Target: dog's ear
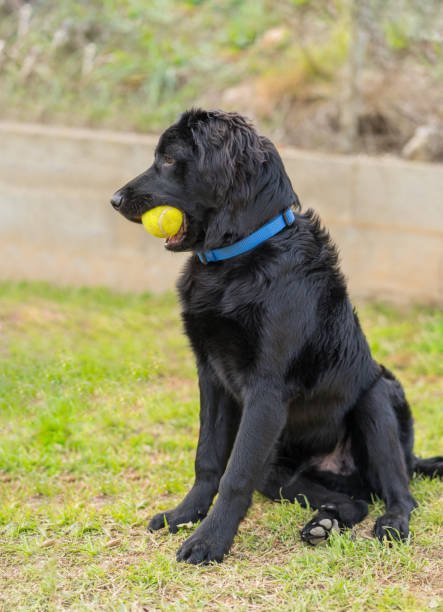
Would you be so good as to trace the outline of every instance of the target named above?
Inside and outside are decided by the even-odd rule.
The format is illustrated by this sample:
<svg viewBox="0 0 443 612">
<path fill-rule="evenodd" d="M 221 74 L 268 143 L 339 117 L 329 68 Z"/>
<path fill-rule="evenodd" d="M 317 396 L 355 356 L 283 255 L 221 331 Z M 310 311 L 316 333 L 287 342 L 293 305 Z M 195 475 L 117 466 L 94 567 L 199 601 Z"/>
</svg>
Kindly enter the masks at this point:
<svg viewBox="0 0 443 612">
<path fill-rule="evenodd" d="M 206 111 L 197 109 L 189 111 L 181 117 L 182 126 L 191 133 L 201 179 L 210 194 L 210 203 L 214 206 L 205 235 L 205 248 L 211 248 L 232 242 L 254 231 L 258 225 L 276 215 L 283 207 L 295 203 L 297 199 L 280 157 L 274 145 L 267 139 L 259 135 L 247 119 L 235 113 L 226 113 L 222 111 Z"/>
<path fill-rule="evenodd" d="M 210 189 L 215 208 L 205 235 L 205 245 L 207 249 L 237 239 L 237 234 L 241 235 L 249 229 L 243 226 L 243 218 L 250 203 L 254 200 L 258 176 L 265 157 L 260 138 L 251 124 L 243 117 L 234 113 L 225 113 L 221 111 L 194 111 L 190 117 L 189 127 L 191 131 L 196 151 L 200 176 Z"/>
<path fill-rule="evenodd" d="M 206 178 L 215 191 L 214 195 L 217 201 L 224 206 L 229 205 L 240 206 L 251 199 L 256 177 L 265 158 L 260 138 L 252 125 L 243 117 L 234 113 L 225 113 L 217 111 L 194 111 L 190 126 L 198 158 L 199 169 L 203 178 Z"/>
</svg>

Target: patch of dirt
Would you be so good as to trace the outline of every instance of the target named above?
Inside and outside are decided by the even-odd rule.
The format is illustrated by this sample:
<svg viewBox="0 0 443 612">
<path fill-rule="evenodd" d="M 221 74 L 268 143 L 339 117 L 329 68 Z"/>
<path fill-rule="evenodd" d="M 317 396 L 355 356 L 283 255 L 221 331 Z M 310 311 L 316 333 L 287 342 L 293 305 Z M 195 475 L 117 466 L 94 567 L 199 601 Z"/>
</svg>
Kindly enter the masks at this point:
<svg viewBox="0 0 443 612">
<path fill-rule="evenodd" d="M 331 152 L 349 152 L 349 144 L 344 125 L 344 112 L 346 104 L 346 72 L 343 68 L 335 77 L 334 82 L 302 83 L 298 88 L 297 74 L 287 70 L 285 77 L 259 77 L 251 79 L 225 91 L 222 97 L 223 106 L 250 116 L 259 124 L 265 124 L 272 139 L 280 144 Z M 401 155 L 405 146 L 422 126 L 431 126 L 443 138 L 443 80 L 433 76 L 428 68 L 417 63 L 406 60 L 383 70 L 365 70 L 361 80 L 361 98 L 358 111 L 355 150 L 371 154 L 389 153 Z M 430 153 L 435 161 L 443 161 L 443 148 Z"/>
<path fill-rule="evenodd" d="M 43 325 L 56 322 L 63 322 L 66 320 L 66 316 L 53 305 L 45 304 L 24 304 L 13 309 L 0 313 L 0 324 L 9 325 L 20 327 L 30 323 L 33 324 L 35 323 Z"/>
</svg>

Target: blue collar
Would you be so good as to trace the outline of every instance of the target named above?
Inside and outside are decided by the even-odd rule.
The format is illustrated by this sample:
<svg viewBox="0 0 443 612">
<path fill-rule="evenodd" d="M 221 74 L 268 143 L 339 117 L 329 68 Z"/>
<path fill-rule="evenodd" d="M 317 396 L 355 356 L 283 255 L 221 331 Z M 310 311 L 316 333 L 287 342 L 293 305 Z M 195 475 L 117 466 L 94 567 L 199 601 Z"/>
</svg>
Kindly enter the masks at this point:
<svg viewBox="0 0 443 612">
<path fill-rule="evenodd" d="M 257 230 L 245 238 L 237 242 L 226 247 L 196 253 L 201 263 L 206 264 L 212 262 L 217 262 L 235 257 L 251 250 L 255 248 L 267 240 L 280 232 L 286 227 L 293 225 L 295 221 L 295 215 L 291 206 Z"/>
</svg>

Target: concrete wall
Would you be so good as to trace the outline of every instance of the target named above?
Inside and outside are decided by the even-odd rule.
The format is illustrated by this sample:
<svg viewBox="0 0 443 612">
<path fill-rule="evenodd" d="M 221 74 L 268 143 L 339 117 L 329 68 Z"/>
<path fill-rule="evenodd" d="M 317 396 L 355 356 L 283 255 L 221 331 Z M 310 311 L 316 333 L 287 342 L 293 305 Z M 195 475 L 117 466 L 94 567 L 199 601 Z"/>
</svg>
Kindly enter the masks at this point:
<svg viewBox="0 0 443 612">
<path fill-rule="evenodd" d="M 166 253 L 160 241 L 149 236 L 138 226 L 129 223 L 111 209 L 109 198 L 115 189 L 150 165 L 156 138 L 147 136 L 7 123 L 0 123 L 0 279 L 43 279 L 63 284 L 108 286 L 121 290 L 162 290 L 173 287 L 185 256 Z M 352 294 L 357 297 L 373 297 L 403 301 L 443 303 L 443 167 L 384 158 L 330 156 L 283 148 L 282 153 L 290 177 L 304 207 L 312 207 L 318 211 L 339 247 Z"/>
</svg>

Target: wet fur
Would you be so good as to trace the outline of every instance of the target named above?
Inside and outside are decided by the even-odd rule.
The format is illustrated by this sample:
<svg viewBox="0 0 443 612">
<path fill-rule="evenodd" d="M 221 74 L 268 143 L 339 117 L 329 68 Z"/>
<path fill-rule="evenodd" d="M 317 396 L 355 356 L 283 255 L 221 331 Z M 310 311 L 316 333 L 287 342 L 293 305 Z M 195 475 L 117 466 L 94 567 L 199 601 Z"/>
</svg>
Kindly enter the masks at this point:
<svg viewBox="0 0 443 612">
<path fill-rule="evenodd" d="M 149 525 L 153 531 L 167 525 L 175 532 L 180 524 L 205 519 L 180 548 L 177 559 L 199 564 L 223 559 L 248 508 L 255 488 L 272 499 L 286 498 L 320 510 L 302 531 L 302 539 L 313 545 L 327 538 L 330 530 L 348 528 L 365 517 L 371 496 L 379 495 L 386 504 L 385 514 L 377 520 L 374 530 L 377 537 L 407 539 L 409 518 L 415 504 L 408 487 L 413 472 L 443 475 L 443 457 L 419 461 L 413 454 L 413 419 L 401 385 L 390 372 L 374 360 L 356 314 L 350 302 L 334 244 L 313 211 L 302 212 L 280 157 L 271 142 L 258 134 L 246 120 L 236 114 L 195 110 L 186 113 L 161 137 L 153 166 L 119 191 L 125 198 L 120 213 L 137 222 L 142 212 L 165 201 L 184 210 L 189 222 L 189 233 L 181 249 L 193 251 L 223 246 L 244 237 L 291 204 L 299 211 L 295 224 L 250 252 L 221 263 L 203 265 L 191 254 L 178 284 L 184 326 L 197 360 L 200 390 L 200 433 L 195 466 L 196 478 L 193 487 L 178 508 L 156 515 Z M 175 162 L 169 166 L 161 161 L 172 156 Z"/>
</svg>

